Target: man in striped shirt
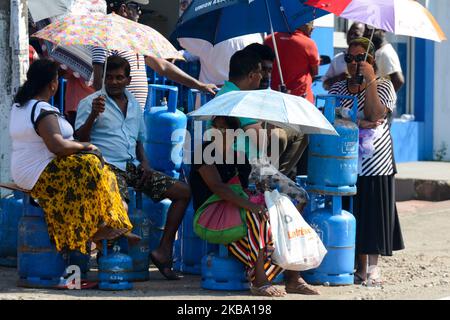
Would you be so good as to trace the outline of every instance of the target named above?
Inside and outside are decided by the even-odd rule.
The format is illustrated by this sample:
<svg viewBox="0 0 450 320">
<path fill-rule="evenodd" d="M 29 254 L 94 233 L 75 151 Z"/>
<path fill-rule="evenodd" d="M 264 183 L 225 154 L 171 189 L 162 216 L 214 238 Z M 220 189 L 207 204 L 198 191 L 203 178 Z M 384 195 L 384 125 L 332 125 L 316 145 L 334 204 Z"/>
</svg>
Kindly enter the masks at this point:
<svg viewBox="0 0 450 320">
<path fill-rule="evenodd" d="M 142 109 L 145 107 L 148 93 L 148 87 L 146 69 L 146 64 L 159 74 L 188 87 L 213 94 L 215 94 L 214 89 L 217 89 L 214 84 L 205 84 L 190 76 L 177 67 L 172 63 L 160 58 L 142 55 L 127 51 L 112 51 L 108 52 L 102 48 L 93 48 L 92 53 L 92 60 L 94 72 L 94 88 L 99 91 L 102 87 L 102 83 L 104 64 L 107 56 L 116 54 L 128 60 L 131 67 L 131 75 L 132 79 L 128 89 L 137 99 Z M 108 13 L 114 12 L 126 18 L 137 22 L 141 13 L 139 4 L 148 4 L 150 0 L 137 0 L 133 1 L 123 0 L 119 0 L 113 1 L 107 0 L 108 8 Z"/>
</svg>

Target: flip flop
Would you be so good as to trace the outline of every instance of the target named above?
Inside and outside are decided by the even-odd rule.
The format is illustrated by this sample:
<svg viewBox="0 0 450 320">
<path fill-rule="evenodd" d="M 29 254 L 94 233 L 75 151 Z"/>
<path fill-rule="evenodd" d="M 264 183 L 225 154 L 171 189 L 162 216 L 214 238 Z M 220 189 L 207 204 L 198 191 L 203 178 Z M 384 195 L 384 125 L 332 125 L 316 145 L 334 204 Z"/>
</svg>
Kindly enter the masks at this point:
<svg viewBox="0 0 450 320">
<path fill-rule="evenodd" d="M 275 294 L 270 293 L 267 289 L 274 286 L 272 284 L 268 284 L 258 287 L 254 286 L 250 286 L 250 290 L 252 294 L 253 295 L 257 296 L 276 297 L 284 297 L 285 295 L 286 294 L 280 293 L 273 293 Z"/>
<path fill-rule="evenodd" d="M 369 287 L 381 287 L 383 284 L 383 282 L 381 278 L 380 273 L 378 268 L 376 268 L 373 272 L 368 274 L 367 283 L 365 284 Z"/>
<path fill-rule="evenodd" d="M 81 280 L 80 285 L 80 290 L 87 289 L 92 289 L 97 287 L 98 286 L 98 282 L 97 281 Z M 64 290 L 70 289 L 68 283 L 64 283 L 62 282 L 54 287 L 55 289 L 59 289 Z"/>
<path fill-rule="evenodd" d="M 308 295 L 320 295 L 320 293 L 315 289 L 306 283 L 303 283 L 299 284 L 295 287 L 286 287 L 286 292 L 289 293 L 301 294 Z"/>
<path fill-rule="evenodd" d="M 358 273 L 354 273 L 354 284 L 357 285 L 365 285 L 367 284 L 367 280 L 361 277 Z"/>
<path fill-rule="evenodd" d="M 168 280 L 180 280 L 180 278 L 172 269 L 171 271 L 172 263 L 173 262 L 162 263 L 157 260 L 152 253 L 150 253 L 150 257 L 153 263 L 158 269 L 163 276 Z M 169 272 L 166 272 L 166 270 L 169 270 Z"/>
</svg>

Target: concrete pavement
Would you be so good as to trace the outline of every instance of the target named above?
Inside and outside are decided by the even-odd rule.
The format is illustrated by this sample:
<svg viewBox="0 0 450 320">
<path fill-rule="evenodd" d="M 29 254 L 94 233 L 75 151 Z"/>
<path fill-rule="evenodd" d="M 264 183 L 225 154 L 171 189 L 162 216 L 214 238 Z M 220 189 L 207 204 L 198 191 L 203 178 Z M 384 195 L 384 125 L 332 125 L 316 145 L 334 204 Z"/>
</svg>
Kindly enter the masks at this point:
<svg viewBox="0 0 450 320">
<path fill-rule="evenodd" d="M 442 201 L 450 199 L 450 162 L 419 162 L 397 163 L 398 174 L 396 176 L 396 197 L 397 201 L 417 200 L 434 201 Z"/>
<path fill-rule="evenodd" d="M 394 253 L 393 257 L 382 257 L 380 263 L 384 284 L 382 288 L 371 288 L 355 285 L 335 287 L 318 286 L 321 296 L 307 296 L 296 294 L 291 294 L 280 300 L 362 300 L 385 299 L 442 299 L 450 296 L 450 231 L 450 201 L 437 202 L 415 201 L 397 202 L 406 249 Z M 226 292 L 205 290 L 201 288 L 201 276 L 186 275 L 179 281 L 165 281 L 157 270 L 152 267 L 150 275 L 150 281 L 137 283 L 132 291 L 112 292 L 96 290 L 83 290 L 79 291 L 69 290 L 28 289 L 16 287 L 17 273 L 15 269 L 0 267 L 0 299 L 29 300 L 44 299 L 67 300 L 105 300 L 109 299 L 166 300 L 230 300 L 230 303 L 243 303 L 249 300 L 264 300 L 269 298 L 251 296 L 248 291 L 238 292 Z"/>
</svg>

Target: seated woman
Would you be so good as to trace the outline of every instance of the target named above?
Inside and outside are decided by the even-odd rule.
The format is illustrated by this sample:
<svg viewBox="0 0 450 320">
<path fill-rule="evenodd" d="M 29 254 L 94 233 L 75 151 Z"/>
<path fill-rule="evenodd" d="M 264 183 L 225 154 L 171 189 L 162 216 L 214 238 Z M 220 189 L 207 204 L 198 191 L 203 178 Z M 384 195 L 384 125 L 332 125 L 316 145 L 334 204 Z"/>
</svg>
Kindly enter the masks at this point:
<svg viewBox="0 0 450 320">
<path fill-rule="evenodd" d="M 238 176 L 243 188 L 247 188 L 249 175 L 251 171 L 251 167 L 247 160 L 239 162 L 239 155 L 233 149 L 234 139 L 229 139 L 226 134 L 226 129 L 236 130 L 241 127 L 237 118 L 216 116 L 213 121 L 213 127 L 220 132 L 222 139 L 217 139 L 204 144 L 203 148 L 202 163 L 194 163 L 190 178 L 190 183 L 193 194 L 193 202 L 195 211 L 214 193 L 224 200 L 228 201 L 237 206 L 247 210 L 248 235 L 241 239 L 228 245 L 229 252 L 246 266 L 247 275 L 251 284 L 251 292 L 256 295 L 279 297 L 288 293 L 319 294 L 316 290 L 306 284 L 297 271 L 286 271 L 286 291 L 271 285 L 271 280 L 284 270 L 273 264 L 271 254 L 273 247 L 273 241 L 271 235 L 267 209 L 264 207 L 251 202 L 235 193 L 227 184 L 232 178 Z M 205 157 L 212 148 L 212 161 L 206 161 Z M 234 161 L 225 161 L 233 157 L 226 157 L 227 153 L 234 156 Z"/>
<path fill-rule="evenodd" d="M 87 255 L 91 241 L 108 240 L 127 234 L 134 242 L 140 238 L 130 233 L 132 227 L 126 211 L 123 206 L 114 174 L 103 163 L 97 148 L 92 144 L 73 141 L 73 128 L 59 113 L 57 108 L 53 107 L 47 103 L 58 89 L 58 64 L 47 59 L 34 61 L 27 73 L 27 80 L 17 93 L 11 112 L 10 125 L 10 134 L 12 141 L 11 171 L 14 182 L 20 187 L 31 191 L 31 195 L 44 211 L 50 237 L 55 242 L 57 250 L 76 250 Z"/>
</svg>

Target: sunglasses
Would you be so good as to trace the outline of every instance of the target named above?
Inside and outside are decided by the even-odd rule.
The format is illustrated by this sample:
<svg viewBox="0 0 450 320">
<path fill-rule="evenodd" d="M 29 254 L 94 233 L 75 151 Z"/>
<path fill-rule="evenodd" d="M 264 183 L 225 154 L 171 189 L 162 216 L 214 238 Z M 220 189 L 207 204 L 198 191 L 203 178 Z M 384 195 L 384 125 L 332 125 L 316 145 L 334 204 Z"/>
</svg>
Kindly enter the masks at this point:
<svg viewBox="0 0 450 320">
<path fill-rule="evenodd" d="M 138 3 L 134 2 L 130 2 L 126 4 L 128 8 L 135 11 L 140 14 L 141 14 L 141 7 Z"/>
<path fill-rule="evenodd" d="M 346 63 L 352 63 L 354 61 L 358 63 L 364 61 L 365 59 L 365 54 L 359 54 L 355 56 L 351 54 L 347 53 L 346 55 L 345 53 L 344 59 Z M 368 56 L 369 58 L 369 55 Z"/>
</svg>

